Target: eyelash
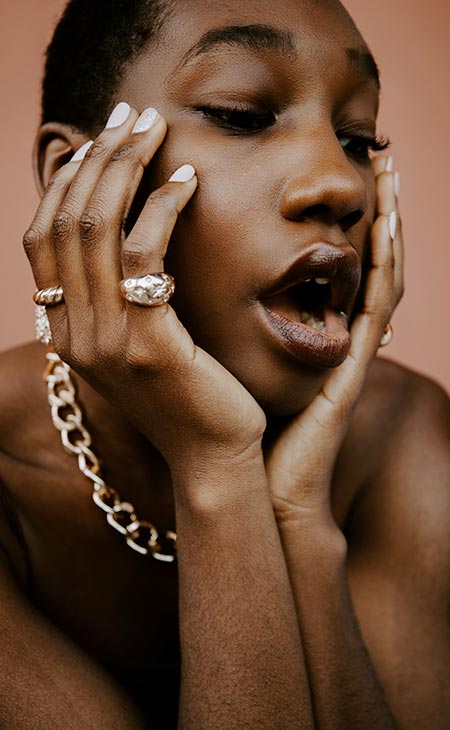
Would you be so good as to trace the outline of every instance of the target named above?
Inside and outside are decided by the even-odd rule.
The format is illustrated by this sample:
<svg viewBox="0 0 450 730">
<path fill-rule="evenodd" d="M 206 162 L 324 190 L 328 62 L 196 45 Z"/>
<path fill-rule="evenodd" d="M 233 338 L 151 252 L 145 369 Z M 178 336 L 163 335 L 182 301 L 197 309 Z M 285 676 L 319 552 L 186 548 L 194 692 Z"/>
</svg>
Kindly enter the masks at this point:
<svg viewBox="0 0 450 730">
<path fill-rule="evenodd" d="M 219 126 L 229 130 L 238 135 L 247 135 L 261 132 L 273 125 L 276 121 L 276 116 L 269 110 L 262 112 L 236 106 L 234 107 L 200 107 L 196 110 Z M 344 150 L 358 160 L 365 161 L 369 159 L 369 152 L 377 152 L 385 150 L 390 146 L 390 141 L 387 137 L 357 135 L 353 135 L 340 133 L 336 135 L 340 141 L 345 140 L 349 141 L 347 145 L 342 145 Z"/>
</svg>

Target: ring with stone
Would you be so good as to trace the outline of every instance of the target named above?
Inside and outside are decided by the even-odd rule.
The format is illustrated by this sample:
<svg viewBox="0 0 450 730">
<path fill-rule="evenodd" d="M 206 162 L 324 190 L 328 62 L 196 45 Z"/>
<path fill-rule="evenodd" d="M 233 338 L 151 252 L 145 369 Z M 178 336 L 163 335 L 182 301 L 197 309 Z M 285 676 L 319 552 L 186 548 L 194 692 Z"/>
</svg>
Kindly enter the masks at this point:
<svg viewBox="0 0 450 730">
<path fill-rule="evenodd" d="M 386 327 L 384 331 L 384 333 L 380 341 L 380 347 L 384 347 L 388 345 L 391 341 L 393 337 L 393 329 L 391 324 L 389 323 Z"/>
<path fill-rule="evenodd" d="M 160 306 L 168 302 L 175 290 L 175 283 L 172 276 L 164 272 L 151 273 L 138 277 L 134 277 L 125 279 L 120 282 L 120 290 L 121 294 L 127 301 L 144 306 L 151 307 Z"/>
<path fill-rule="evenodd" d="M 62 286 L 58 285 L 59 286 L 50 287 L 42 289 L 36 291 L 33 296 L 33 300 L 36 305 L 43 306 L 49 306 L 57 304 L 64 300 L 64 295 Z"/>
</svg>

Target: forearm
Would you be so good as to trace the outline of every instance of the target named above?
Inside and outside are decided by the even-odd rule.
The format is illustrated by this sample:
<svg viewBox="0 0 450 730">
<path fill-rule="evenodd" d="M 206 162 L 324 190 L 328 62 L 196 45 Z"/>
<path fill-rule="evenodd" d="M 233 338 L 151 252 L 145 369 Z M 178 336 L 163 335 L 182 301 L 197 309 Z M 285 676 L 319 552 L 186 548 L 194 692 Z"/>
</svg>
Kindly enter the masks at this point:
<svg viewBox="0 0 450 730">
<path fill-rule="evenodd" d="M 302 524 L 301 518 L 298 522 L 280 525 L 280 532 L 294 595 L 311 691 L 316 730 L 393 730 L 395 724 L 379 683 L 360 632 L 349 594 L 346 577 L 346 540 L 336 527 Z"/>
<path fill-rule="evenodd" d="M 267 730 L 310 730 L 313 726 L 310 696 L 293 598 L 281 545 L 265 481 L 263 460 L 257 467 L 238 467 L 175 480 L 177 516 L 182 672 L 179 724 L 180 730 L 223 730 L 263 728 Z M 180 496 L 193 491 L 197 494 L 193 501 Z"/>
</svg>

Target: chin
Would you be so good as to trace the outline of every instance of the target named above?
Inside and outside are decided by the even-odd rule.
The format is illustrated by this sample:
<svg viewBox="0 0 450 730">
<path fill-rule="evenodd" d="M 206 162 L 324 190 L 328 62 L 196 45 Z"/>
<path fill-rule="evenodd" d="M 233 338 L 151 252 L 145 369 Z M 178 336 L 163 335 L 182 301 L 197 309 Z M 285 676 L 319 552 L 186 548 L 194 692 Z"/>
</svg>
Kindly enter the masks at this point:
<svg viewBox="0 0 450 730">
<path fill-rule="evenodd" d="M 312 402 L 319 392 L 328 375 L 329 371 L 323 369 L 306 367 L 295 363 L 294 368 L 289 368 L 287 373 L 285 368 L 272 369 L 262 377 L 260 372 L 256 375 L 254 374 L 234 373 L 237 378 L 256 400 L 268 418 L 286 418 L 302 411 Z"/>
</svg>

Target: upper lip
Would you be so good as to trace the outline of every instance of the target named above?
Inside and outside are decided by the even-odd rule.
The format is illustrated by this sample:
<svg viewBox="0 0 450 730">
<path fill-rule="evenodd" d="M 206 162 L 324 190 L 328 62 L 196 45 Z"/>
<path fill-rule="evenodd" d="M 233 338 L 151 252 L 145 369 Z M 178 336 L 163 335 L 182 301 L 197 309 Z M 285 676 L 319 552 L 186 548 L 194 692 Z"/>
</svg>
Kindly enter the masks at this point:
<svg viewBox="0 0 450 730">
<path fill-rule="evenodd" d="M 311 244 L 294 262 L 285 272 L 275 278 L 273 283 L 264 292 L 260 299 L 264 300 L 281 293 L 293 286 L 309 279 L 318 278 L 330 278 L 331 296 L 327 305 L 350 316 L 361 279 L 361 260 L 355 249 L 347 243 L 338 246 L 333 244 L 320 242 Z"/>
</svg>

